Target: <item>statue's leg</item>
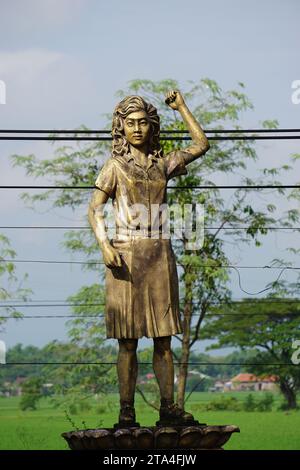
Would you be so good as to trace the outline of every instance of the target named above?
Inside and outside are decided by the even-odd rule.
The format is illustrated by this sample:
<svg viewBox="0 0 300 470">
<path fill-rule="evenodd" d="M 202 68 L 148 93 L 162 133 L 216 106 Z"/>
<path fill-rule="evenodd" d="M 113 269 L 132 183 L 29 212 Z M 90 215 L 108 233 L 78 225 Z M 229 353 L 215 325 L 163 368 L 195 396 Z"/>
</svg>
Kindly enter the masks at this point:
<svg viewBox="0 0 300 470">
<path fill-rule="evenodd" d="M 164 337 L 154 338 L 153 368 L 158 382 L 161 398 L 160 415 L 160 419 L 157 423 L 157 425 L 167 426 L 170 425 L 192 425 L 199 424 L 198 421 L 195 421 L 192 415 L 179 408 L 177 404 L 174 403 L 174 371 L 173 358 L 171 350 L 171 337 Z"/>
<path fill-rule="evenodd" d="M 174 372 L 173 359 L 171 349 L 171 336 L 167 336 L 163 337 L 154 338 L 153 366 L 154 372 L 159 386 L 161 398 L 161 403 L 173 403 L 174 399 Z"/>
<path fill-rule="evenodd" d="M 119 422 L 129 426 L 135 424 L 134 397 L 138 370 L 137 357 L 136 352 L 138 343 L 138 339 L 119 339 L 119 350 L 117 366 L 118 379 L 119 383 L 120 405 L 120 409 Z"/>
</svg>

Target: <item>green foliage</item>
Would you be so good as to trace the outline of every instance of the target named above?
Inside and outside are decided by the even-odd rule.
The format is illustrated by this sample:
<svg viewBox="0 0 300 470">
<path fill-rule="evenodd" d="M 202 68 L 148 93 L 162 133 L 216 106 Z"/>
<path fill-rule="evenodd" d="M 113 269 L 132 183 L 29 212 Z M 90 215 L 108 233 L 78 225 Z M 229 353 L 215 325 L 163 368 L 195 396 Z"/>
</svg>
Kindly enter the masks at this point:
<svg viewBox="0 0 300 470">
<path fill-rule="evenodd" d="M 78 431 L 79 429 L 76 425 L 69 413 L 76 414 L 77 412 L 77 410 L 75 406 L 73 408 L 70 406 L 69 405 L 69 410 L 64 410 L 65 415 L 66 419 L 71 425 L 73 430 L 74 430 Z"/>
<path fill-rule="evenodd" d="M 273 394 L 270 393 L 266 393 L 263 399 L 260 400 L 257 404 L 257 410 L 260 411 L 272 411 L 272 407 L 274 402 L 274 399 Z"/>
<path fill-rule="evenodd" d="M 30 395 L 24 394 L 20 402 L 20 408 L 22 411 L 31 410 L 36 410 L 36 406 L 38 402 L 40 399 L 40 395 Z"/>
<path fill-rule="evenodd" d="M 186 388 L 186 392 L 192 392 L 197 391 L 199 392 L 204 391 L 208 391 L 209 389 L 213 384 L 213 380 L 210 378 L 201 378 L 198 376 L 188 376 L 188 378 Z"/>
<path fill-rule="evenodd" d="M 199 363 L 199 365 L 195 364 L 191 366 L 194 371 L 197 371 L 202 374 L 215 380 L 220 379 L 227 379 L 229 380 L 241 372 L 247 372 L 247 363 L 252 362 L 257 352 L 253 350 L 242 351 L 236 350 L 229 354 L 223 355 L 212 356 L 206 353 L 197 353 L 195 350 L 191 351 L 189 361 L 195 363 Z M 182 351 L 181 348 L 175 348 L 174 353 L 176 361 L 180 361 Z M 226 367 L 218 364 L 226 363 Z"/>
<path fill-rule="evenodd" d="M 234 396 L 227 394 L 225 394 L 207 402 L 202 404 L 192 405 L 191 408 L 194 411 L 235 411 L 256 412 L 254 411 L 265 412 L 272 411 L 272 407 L 274 403 L 274 397 L 272 393 L 266 393 L 263 397 L 259 398 L 254 398 L 252 394 L 248 394 L 245 399 L 246 400 L 241 400 Z"/>
<path fill-rule="evenodd" d="M 246 399 L 243 404 L 243 407 L 244 411 L 250 412 L 257 411 L 264 412 L 268 412 L 272 411 L 272 409 L 274 402 L 274 397 L 272 393 L 266 393 L 261 399 L 255 400 L 255 399 L 252 394 L 247 395 Z"/>
<path fill-rule="evenodd" d="M 116 350 L 110 346 L 103 346 L 96 349 L 89 348 L 87 344 L 83 347 L 79 347 L 75 344 L 70 343 L 65 344 L 53 343 L 46 347 L 51 353 L 56 354 L 57 362 L 81 362 L 84 364 L 72 365 L 64 365 L 55 367 L 45 366 L 44 371 L 48 378 L 54 385 L 55 394 L 52 399 L 53 405 L 65 408 L 71 406 L 75 407 L 74 410 L 89 409 L 89 401 L 96 395 L 101 399 L 110 391 L 115 388 L 117 380 L 115 367 L 109 364 L 116 362 Z M 102 364 L 108 362 L 108 365 Z"/>
<path fill-rule="evenodd" d="M 36 410 L 37 404 L 42 396 L 41 392 L 42 382 L 41 378 L 34 377 L 25 380 L 22 385 L 22 396 L 20 402 L 20 408 L 22 411 L 31 410 Z"/>
<path fill-rule="evenodd" d="M 258 365 L 248 365 L 248 370 L 258 375 L 274 375 L 278 377 L 280 389 L 288 401 L 289 393 L 295 398 L 296 391 L 300 389 L 300 373 L 298 368 L 291 364 L 291 358 L 293 353 L 292 342 L 299 338 L 300 324 L 300 301 L 295 298 L 270 297 L 267 302 L 253 299 L 251 304 L 247 303 L 247 299 L 243 302 L 233 303 L 227 306 L 213 308 L 212 317 L 207 317 L 202 333 L 203 338 L 216 340 L 216 333 L 219 339 L 209 348 L 216 349 L 224 347 L 238 347 L 246 351 L 250 349 L 256 350 L 256 354 L 250 361 Z M 287 364 L 285 366 L 275 364 Z"/>
<path fill-rule="evenodd" d="M 222 411 L 226 410 L 233 411 L 239 411 L 243 408 L 241 404 L 236 397 L 230 396 L 224 396 L 224 395 L 219 398 L 217 398 L 204 405 L 203 408 L 206 411 Z"/>
<path fill-rule="evenodd" d="M 73 424 L 68 417 L 70 417 L 69 414 L 70 413 L 74 415 L 75 415 L 79 412 L 78 411 L 77 407 L 75 403 L 69 403 L 68 408 L 68 410 L 65 410 L 66 416 L 70 423 Z M 73 425 L 74 427 L 75 429 L 75 425 Z"/>
<path fill-rule="evenodd" d="M 53 397 L 53 406 L 73 406 L 73 411 L 88 409 L 90 398 L 97 394 L 102 397 L 109 391 L 115 388 L 117 382 L 116 369 L 111 363 L 115 363 L 117 353 L 115 347 L 104 343 L 106 337 L 105 332 L 104 309 L 104 289 L 99 283 L 89 286 L 84 286 L 73 296 L 69 297 L 68 301 L 74 305 L 72 309 L 75 317 L 67 322 L 68 334 L 70 342 L 65 344 L 54 342 L 50 343 L 46 348 L 49 353 L 56 356 L 56 361 L 82 363 L 75 366 L 62 365 L 54 368 L 46 366 L 44 370 L 49 380 L 53 381 L 56 394 L 63 395 L 64 399 Z M 102 362 L 107 364 L 101 365 Z"/>
<path fill-rule="evenodd" d="M 105 413 L 106 411 L 107 410 L 105 405 L 98 405 L 95 410 L 97 414 L 99 414 L 100 415 Z"/>
<path fill-rule="evenodd" d="M 283 401 L 278 407 L 277 410 L 280 411 L 284 411 L 289 412 L 291 409 L 288 402 L 287 401 Z M 298 404 L 295 409 L 298 411 L 300 408 Z"/>
<path fill-rule="evenodd" d="M 26 274 L 22 277 L 18 274 L 14 260 L 16 256 L 16 253 L 12 247 L 8 238 L 2 234 L 0 234 L 0 276 L 1 280 L 0 289 L 0 301 L 5 302 L 9 301 L 11 299 L 26 301 L 31 293 L 30 289 L 24 287 L 27 281 L 28 275 Z M 22 313 L 14 307 L 5 306 L 5 304 L 1 306 L 0 329 L 1 332 L 1 325 L 5 324 L 6 318 L 4 317 L 10 317 L 18 319 L 22 317 Z"/>
<path fill-rule="evenodd" d="M 95 345 L 97 357 L 88 355 L 89 349 L 83 350 L 74 341 L 72 345 L 54 341 L 41 348 L 34 346 L 25 346 L 18 344 L 7 350 L 7 356 L 8 362 L 62 362 L 78 360 L 85 354 L 85 361 L 96 361 L 116 362 L 117 350 L 113 348 L 105 348 L 103 344 Z M 15 392 L 15 383 L 18 378 L 41 378 L 43 383 L 54 383 L 55 387 L 51 392 L 52 400 L 55 392 L 64 395 L 71 393 L 72 387 L 78 387 L 85 374 L 82 366 L 82 374 L 75 374 L 76 370 L 74 366 L 55 367 L 51 366 L 37 367 L 33 365 L 24 367 L 16 365 L 0 369 L 0 389 L 5 391 L 5 383 L 9 382 L 11 386 L 10 391 Z M 190 362 L 209 363 L 205 365 L 193 365 L 193 369 L 213 379 L 224 378 L 224 371 L 228 380 L 246 368 L 238 365 L 229 365 L 225 368 L 215 363 L 246 363 L 256 355 L 256 351 L 242 352 L 237 351 L 223 356 L 211 356 L 207 354 L 191 351 Z M 138 351 L 138 361 L 150 363 L 150 365 L 142 364 L 139 368 L 139 379 L 143 379 L 148 372 L 153 373 L 152 362 L 153 348 L 149 347 Z M 95 393 L 100 393 L 98 400 L 101 408 L 103 395 L 100 390 L 101 376 L 97 376 L 97 366 L 90 366 L 95 373 L 92 377 L 88 396 L 94 393 L 94 385 L 99 383 Z M 114 409 L 114 403 L 108 401 L 107 394 L 111 391 L 117 391 L 117 381 L 109 380 L 105 388 L 106 401 L 109 405 L 110 409 Z M 181 348 L 174 348 L 176 362 L 180 358 Z M 188 377 L 188 388 L 190 391 L 194 378 Z M 49 393 L 43 385 L 41 392 L 44 397 Z M 205 379 L 202 385 L 206 388 L 211 380 Z M 77 394 L 73 393 L 74 404 L 78 405 Z M 74 375 L 69 379 L 69 373 L 72 369 Z M 85 396 L 83 389 L 80 396 Z M 195 381 L 199 381 L 199 377 L 195 377 Z M 85 382 L 87 388 L 89 382 Z M 152 383 L 156 384 L 155 378 Z M 112 371 L 116 370 L 112 366 Z"/>
<path fill-rule="evenodd" d="M 0 367 L 0 385 L 1 389 L 5 388 L 5 383 L 10 383 L 10 386 L 6 385 L 6 391 L 13 393 L 17 392 L 15 382 L 17 378 L 43 378 L 44 382 L 47 382 L 47 377 L 43 375 L 41 368 L 30 364 L 25 367 L 21 365 L 13 365 L 9 367 Z M 39 348 L 35 346 L 24 346 L 19 343 L 13 347 L 8 349 L 6 357 L 8 363 L 37 362 L 55 362 L 55 358 L 47 350 L 47 348 Z"/>
<path fill-rule="evenodd" d="M 244 403 L 244 407 L 243 405 L 244 411 L 250 412 L 254 411 L 256 407 L 256 403 L 254 398 L 253 395 L 254 394 L 248 394 Z"/>
<path fill-rule="evenodd" d="M 40 380 L 42 384 L 39 394 L 41 397 L 49 394 L 48 388 L 43 385 L 47 383 L 54 385 L 50 388 L 52 406 L 65 408 L 71 407 L 70 414 L 90 409 L 90 401 L 97 393 L 99 401 L 111 390 L 115 390 L 117 381 L 115 367 L 108 365 L 63 365 L 54 367 L 47 364 L 41 367 L 31 366 L 24 367 L 18 365 L 0 368 L 0 389 L 15 395 L 17 387 L 16 381 L 21 378 L 26 379 L 25 384 L 31 380 Z M 7 358 L 8 362 L 87 362 L 97 363 L 102 362 L 115 362 L 117 352 L 113 346 L 103 346 L 103 342 L 94 341 L 94 350 L 86 343 L 79 345 L 75 342 L 63 343 L 54 341 L 41 348 L 30 346 L 23 347 L 20 343 L 7 351 Z"/>
</svg>

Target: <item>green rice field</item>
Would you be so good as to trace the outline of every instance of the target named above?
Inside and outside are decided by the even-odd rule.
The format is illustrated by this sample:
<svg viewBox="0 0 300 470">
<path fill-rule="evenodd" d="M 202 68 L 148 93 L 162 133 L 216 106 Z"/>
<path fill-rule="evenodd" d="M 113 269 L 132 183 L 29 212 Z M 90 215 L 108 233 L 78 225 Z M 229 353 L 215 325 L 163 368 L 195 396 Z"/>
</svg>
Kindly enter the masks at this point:
<svg viewBox="0 0 300 470">
<path fill-rule="evenodd" d="M 266 412 L 222 411 L 200 411 L 196 409 L 200 406 L 221 395 L 216 393 L 194 392 L 186 405 L 186 410 L 191 411 L 199 421 L 212 425 L 234 424 L 240 427 L 241 434 L 233 434 L 229 442 L 225 445 L 225 449 L 254 450 L 300 450 L 300 410 L 289 412 L 276 410 L 282 400 L 277 394 L 272 411 Z M 0 397 L 0 450 L 59 450 L 67 449 L 67 445 L 61 436 L 62 432 L 72 430 L 72 425 L 66 418 L 63 409 L 53 407 L 49 398 L 42 399 L 36 411 L 20 411 L 19 406 L 20 397 L 12 397 L 8 398 Z M 71 419 L 78 428 L 111 427 L 118 419 L 118 394 L 107 396 L 107 404 L 103 399 L 93 402 L 90 410 L 71 415 Z M 157 413 L 147 405 L 137 395 L 136 402 L 137 419 L 141 425 L 152 426 L 157 419 Z M 243 401 L 248 393 L 237 392 L 229 394 Z M 254 393 L 255 398 L 260 394 Z"/>
</svg>

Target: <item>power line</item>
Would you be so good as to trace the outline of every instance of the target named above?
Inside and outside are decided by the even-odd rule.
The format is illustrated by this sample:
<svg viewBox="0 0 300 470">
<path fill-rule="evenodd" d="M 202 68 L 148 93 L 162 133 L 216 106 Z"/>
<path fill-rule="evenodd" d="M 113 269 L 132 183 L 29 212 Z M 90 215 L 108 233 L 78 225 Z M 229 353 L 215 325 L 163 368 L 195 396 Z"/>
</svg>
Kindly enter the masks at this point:
<svg viewBox="0 0 300 470">
<path fill-rule="evenodd" d="M 102 314 L 98 315 L 91 315 L 82 313 L 84 314 L 78 315 L 24 315 L 18 317 L 16 316 L 0 316 L 0 319 L 11 320 L 36 319 L 69 319 L 76 318 L 84 320 L 87 319 L 92 319 L 97 320 L 100 318 L 105 318 L 105 315 Z M 270 313 L 263 312 L 259 313 L 233 313 L 229 312 L 211 313 L 207 313 L 204 317 L 230 316 L 234 316 L 246 318 L 246 317 L 265 316 L 276 316 L 281 317 L 300 316 L 300 312 L 291 312 L 283 314 L 275 311 Z M 192 314 L 191 317 L 200 317 L 202 314 Z"/>
<path fill-rule="evenodd" d="M 102 265 L 106 264 L 102 261 L 72 261 L 50 260 L 38 260 L 26 259 L 28 260 L 20 259 L 8 259 L 0 258 L 0 262 L 8 263 L 24 263 L 61 264 L 97 265 Z M 279 266 L 272 266 L 266 265 L 262 266 L 238 265 L 210 265 L 204 264 L 200 266 L 190 266 L 190 268 L 198 270 L 204 268 L 213 268 L 217 269 L 219 268 L 242 269 L 272 269 L 295 270 L 300 270 L 300 267 L 296 267 L 286 266 L 287 267 Z M 177 266 L 181 267 L 184 266 L 189 266 L 189 264 L 183 264 L 177 263 Z"/>
<path fill-rule="evenodd" d="M 88 226 L 0 226 L 0 230 L 9 229 L 27 229 L 36 230 L 40 229 L 67 230 L 93 230 Z M 251 226 L 247 226 L 225 227 L 214 227 L 204 226 L 203 229 L 206 230 L 247 230 L 253 227 Z M 300 227 L 283 227 L 267 226 L 263 229 L 272 230 L 300 230 Z"/>
<path fill-rule="evenodd" d="M 68 134 L 111 134 L 111 129 L 64 129 L 66 130 L 58 129 L 16 129 L 0 129 L 0 134 L 5 133 L 13 133 L 18 134 L 22 133 L 39 134 L 61 134 L 59 133 Z M 300 129 L 294 128 L 265 128 L 255 128 L 253 129 L 204 129 L 204 132 L 209 134 L 212 133 L 266 133 L 285 133 L 300 132 Z M 160 133 L 171 134 L 187 134 L 190 132 L 187 130 L 165 129 L 167 130 L 160 130 Z"/>
<path fill-rule="evenodd" d="M 99 141 L 113 141 L 112 137 L 77 137 L 43 136 L 4 136 L 0 135 L 0 140 L 5 141 Z M 258 135 L 260 136 L 210 136 L 208 140 L 221 141 L 246 141 L 269 140 L 300 140 L 300 135 L 272 135 L 264 136 Z M 169 136 L 165 137 L 160 137 L 160 141 L 190 141 L 193 139 L 189 136 L 183 137 L 178 137 Z"/>
<path fill-rule="evenodd" d="M 178 189 L 182 190 L 197 189 L 254 189 L 300 189 L 300 185 L 187 185 L 185 186 L 167 186 L 167 189 Z M 51 189 L 60 190 L 72 190 L 76 189 L 83 190 L 91 190 L 100 189 L 95 186 L 68 186 L 46 185 L 0 185 L 0 189 L 43 189 L 47 190 Z"/>
<path fill-rule="evenodd" d="M 25 304 L 23 300 L 14 300 L 0 301 L 0 308 L 17 308 L 31 307 L 35 308 L 52 307 L 76 307 L 78 306 L 85 307 L 102 306 L 106 304 L 102 302 L 84 303 L 72 303 L 64 301 L 58 300 L 31 300 L 26 303 Z M 243 300 L 220 301 L 216 303 L 211 304 L 212 307 L 216 307 L 220 305 L 224 305 L 228 306 L 233 305 L 250 305 L 257 304 L 258 306 L 262 304 L 296 304 L 300 303 L 300 299 L 285 299 L 285 300 L 273 298 L 268 300 L 259 299 L 257 300 L 253 299 Z M 18 303 L 12 304 L 3 302 L 13 302 L 23 302 L 23 304 Z M 184 303 L 184 298 L 179 301 Z M 38 302 L 38 304 L 34 304 L 34 302 Z M 198 305 L 194 301 L 193 304 Z"/>
<path fill-rule="evenodd" d="M 175 366 L 185 365 L 192 366 L 201 366 L 205 365 L 216 366 L 271 366 L 269 367 L 276 366 L 286 367 L 289 366 L 297 366 L 297 364 L 289 363 L 239 363 L 241 362 L 234 363 L 230 363 L 218 362 L 214 363 L 208 362 L 185 362 L 181 363 L 177 362 L 173 362 Z M 56 366 L 63 365 L 71 365 L 75 366 L 82 365 L 117 365 L 117 362 L 8 362 L 0 366 L 27 366 L 38 365 L 36 366 L 52 365 Z M 152 367 L 152 362 L 139 362 L 138 365 L 151 365 Z"/>
<path fill-rule="evenodd" d="M 190 272 L 196 272 L 204 268 L 212 268 L 216 269 L 220 268 L 233 269 L 237 272 L 238 276 L 238 282 L 240 290 L 248 295 L 258 295 L 271 289 L 275 283 L 279 281 L 280 278 L 284 271 L 288 270 L 293 271 L 300 270 L 300 267 L 295 267 L 287 266 L 283 267 L 275 266 L 244 266 L 222 265 L 214 265 L 190 266 L 187 264 L 183 264 L 177 263 L 176 265 L 180 267 L 188 266 Z M 280 269 L 280 272 L 275 280 L 267 287 L 259 291 L 255 292 L 251 292 L 247 291 L 242 287 L 241 282 L 241 278 L 240 274 L 239 269 Z M 90 262 L 76 261 L 70 261 L 48 260 L 22 260 L 12 259 L 10 260 L 1 258 L 0 262 L 21 263 L 49 264 L 54 264 L 85 265 L 103 265 L 106 263 L 99 261 Z"/>
<path fill-rule="evenodd" d="M 20 130 L 6 129 L 0 130 L 0 140 L 29 141 L 112 141 L 111 130 L 89 130 L 85 129 L 71 130 L 46 130 L 36 129 L 30 130 L 26 129 Z M 215 129 L 203 130 L 208 134 L 240 134 L 238 135 L 209 135 L 209 140 L 224 141 L 228 140 L 232 141 L 237 140 L 296 140 L 300 139 L 300 135 L 296 135 L 300 129 Z M 188 130 L 162 130 L 160 140 L 165 141 L 188 141 L 192 140 Z M 74 135 L 62 136 L 57 134 L 76 134 Z M 26 134 L 24 135 L 11 135 L 13 134 Z M 253 135 L 240 135 L 242 134 L 255 134 Z M 27 134 L 39 134 L 31 136 Z M 266 135 L 254 135 L 256 134 L 268 134 Z M 182 136 L 182 134 L 188 134 L 187 136 Z M 286 135 L 286 134 L 295 133 L 292 135 Z M 103 136 L 108 133 L 110 136 Z M 269 135 L 274 133 L 278 134 L 276 135 Z M 44 136 L 40 134 L 48 134 Z M 1 135 L 2 134 L 10 134 L 8 135 Z M 277 135 L 283 133 L 284 135 Z M 90 136 L 94 134 L 97 136 Z"/>
<path fill-rule="evenodd" d="M 34 308 L 49 307 L 75 307 L 79 306 L 83 307 L 102 306 L 106 304 L 104 303 L 91 303 L 87 304 L 77 303 L 66 303 L 46 304 L 36 304 L 32 305 L 26 304 L 1 304 L 0 302 L 0 309 L 1 307 L 10 308 L 16 308 L 14 307 L 21 308 L 25 308 L 30 307 Z"/>
</svg>

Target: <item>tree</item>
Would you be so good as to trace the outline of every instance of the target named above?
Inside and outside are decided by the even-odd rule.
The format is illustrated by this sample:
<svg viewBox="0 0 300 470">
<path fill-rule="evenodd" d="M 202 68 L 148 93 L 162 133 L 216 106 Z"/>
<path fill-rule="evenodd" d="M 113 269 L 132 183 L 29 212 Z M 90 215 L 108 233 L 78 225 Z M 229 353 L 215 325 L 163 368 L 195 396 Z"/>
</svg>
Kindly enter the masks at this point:
<svg viewBox="0 0 300 470">
<path fill-rule="evenodd" d="M 21 312 L 14 307 L 7 305 L 7 302 L 13 299 L 18 300 L 26 301 L 32 290 L 22 287 L 28 277 L 27 274 L 20 280 L 20 276 L 17 276 L 17 270 L 13 259 L 16 257 L 16 253 L 12 247 L 8 238 L 2 234 L 0 234 L 0 276 L 1 280 L 0 293 L 0 301 L 5 303 L 1 305 L 0 328 L 0 332 L 2 326 L 10 317 L 15 318 L 21 318 L 22 316 Z"/>
<path fill-rule="evenodd" d="M 205 225 L 212 228 L 206 230 L 203 247 L 193 251 L 188 250 L 188 240 L 183 232 L 181 239 L 173 243 L 180 269 L 180 279 L 184 333 L 182 338 L 178 338 L 182 343 L 181 353 L 175 357 L 180 363 L 177 402 L 183 407 L 190 353 L 192 348 L 200 336 L 201 325 L 209 308 L 217 302 L 226 302 L 232 297 L 228 286 L 229 274 L 227 266 L 230 262 L 226 253 L 226 243 L 231 243 L 237 246 L 254 243 L 255 247 L 261 245 L 261 237 L 269 232 L 268 226 L 289 226 L 300 218 L 297 209 L 281 217 L 274 216 L 276 205 L 259 200 L 251 199 L 249 191 L 241 188 L 234 191 L 228 197 L 217 188 L 215 181 L 239 175 L 238 185 L 281 184 L 275 178 L 291 168 L 287 164 L 279 168 L 258 169 L 255 180 L 249 177 L 248 165 L 258 160 L 253 142 L 245 140 L 220 141 L 212 140 L 210 150 L 205 156 L 189 165 L 187 176 L 177 177 L 177 186 L 186 186 L 183 190 L 169 190 L 169 203 L 179 203 L 183 208 L 185 204 L 203 204 L 205 208 Z M 238 83 L 236 90 L 223 91 L 215 81 L 206 78 L 197 83 L 189 81 L 185 90 L 175 80 L 163 80 L 156 82 L 148 80 L 132 80 L 127 89 L 117 92 L 120 98 L 130 94 L 139 94 L 156 106 L 161 117 L 161 128 L 169 130 L 184 129 L 175 112 L 171 113 L 164 103 L 165 92 L 171 89 L 181 89 L 195 116 L 204 128 L 223 129 L 227 127 L 239 130 L 240 114 L 254 107 L 244 93 L 244 84 Z M 79 142 L 77 147 L 65 146 L 57 149 L 52 159 L 39 160 L 33 155 L 22 156 L 13 155 L 13 164 L 24 168 L 28 175 L 49 177 L 52 184 L 78 186 L 93 185 L 99 169 L 100 160 L 109 149 L 106 142 L 83 145 Z M 53 207 L 70 207 L 74 210 L 83 204 L 87 206 L 90 195 L 88 191 L 63 189 L 59 191 L 47 191 L 33 195 L 26 194 L 22 196 L 25 202 L 33 204 L 51 199 Z M 84 254 L 88 261 L 98 261 L 99 249 L 91 231 L 76 231 L 66 233 L 65 245 L 71 252 Z M 165 152 L 184 146 L 181 142 L 162 141 Z M 198 191 L 190 186 L 210 185 L 209 191 Z M 274 121 L 264 121 L 263 127 L 276 127 L 278 123 Z M 88 264 L 88 269 L 100 269 L 94 264 Z M 285 195 L 284 188 L 278 188 L 277 193 Z"/>
<path fill-rule="evenodd" d="M 105 330 L 103 320 L 104 292 L 102 285 L 97 284 L 83 287 L 74 295 L 68 298 L 69 302 L 76 304 L 73 308 L 74 318 L 67 322 L 69 342 L 65 343 L 51 342 L 46 349 L 56 358 L 55 362 L 63 362 L 59 367 L 44 366 L 43 372 L 54 384 L 55 393 L 60 394 L 57 400 L 53 399 L 56 405 L 63 406 L 72 404 L 72 409 L 81 403 L 87 403 L 92 396 L 96 395 L 100 397 L 112 390 L 117 381 L 116 372 L 112 364 L 116 361 L 117 353 L 116 349 L 113 345 L 106 346 L 104 342 L 105 338 Z M 64 362 L 83 363 L 87 364 L 65 365 Z"/>
<path fill-rule="evenodd" d="M 42 382 L 41 378 L 37 377 L 33 377 L 25 380 L 22 385 L 22 396 L 19 405 L 22 411 L 31 410 L 36 410 L 37 403 L 38 403 L 42 396 L 41 391 L 42 386 Z"/>
<path fill-rule="evenodd" d="M 78 406 L 82 409 L 89 400 L 97 394 L 99 401 L 109 391 L 114 390 L 114 383 L 116 383 L 115 370 L 111 365 L 95 364 L 103 362 L 113 363 L 116 359 L 117 351 L 113 346 L 106 346 L 101 343 L 97 344 L 94 337 L 94 343 L 89 342 L 85 344 L 82 340 L 78 345 L 75 341 L 64 342 L 53 341 L 40 348 L 33 346 L 24 346 L 19 343 L 7 351 L 7 361 L 16 365 L 0 368 L 0 388 L 13 393 L 16 389 L 18 380 L 22 378 L 22 393 L 26 395 L 21 405 L 22 409 L 29 408 L 43 396 L 49 395 L 49 389 L 51 393 L 51 401 L 55 406 L 76 408 Z M 29 364 L 44 363 L 41 367 Z M 26 368 L 18 363 L 27 363 Z M 85 362 L 89 364 L 76 364 L 76 362 Z M 93 320 L 91 317 L 90 323 L 92 327 Z M 45 385 L 50 383 L 50 389 Z M 71 333 L 76 335 L 76 330 Z M 33 400 L 29 397 L 33 394 Z M 73 364 L 64 364 L 69 362 Z"/>
<path fill-rule="evenodd" d="M 234 303 L 229 307 L 215 308 L 212 316 L 206 318 L 204 327 L 202 329 L 202 337 L 215 340 L 217 334 L 218 340 L 209 349 L 216 349 L 230 346 L 241 348 L 242 351 L 255 350 L 256 354 L 248 361 L 257 365 L 249 365 L 247 370 L 260 376 L 267 375 L 274 375 L 278 378 L 280 390 L 286 401 L 286 408 L 293 409 L 297 407 L 296 395 L 300 388 L 300 373 L 299 368 L 292 364 L 291 360 L 293 352 L 292 342 L 299 338 L 300 326 L 300 300 L 295 298 L 274 298 L 270 296 L 268 300 L 261 301 L 255 298 L 250 305 L 247 300 L 238 303 Z"/>
<path fill-rule="evenodd" d="M 4 367 L 0 368 L 0 387 L 3 387 L 5 382 L 13 383 L 18 378 L 41 377 L 41 372 L 40 368 L 33 365 L 27 364 L 26 367 L 18 363 L 24 363 L 44 362 L 54 360 L 51 356 L 50 358 L 48 352 L 35 346 L 30 345 L 24 346 L 19 343 L 10 348 L 7 352 L 7 362 L 16 364 L 8 367 Z"/>
</svg>

